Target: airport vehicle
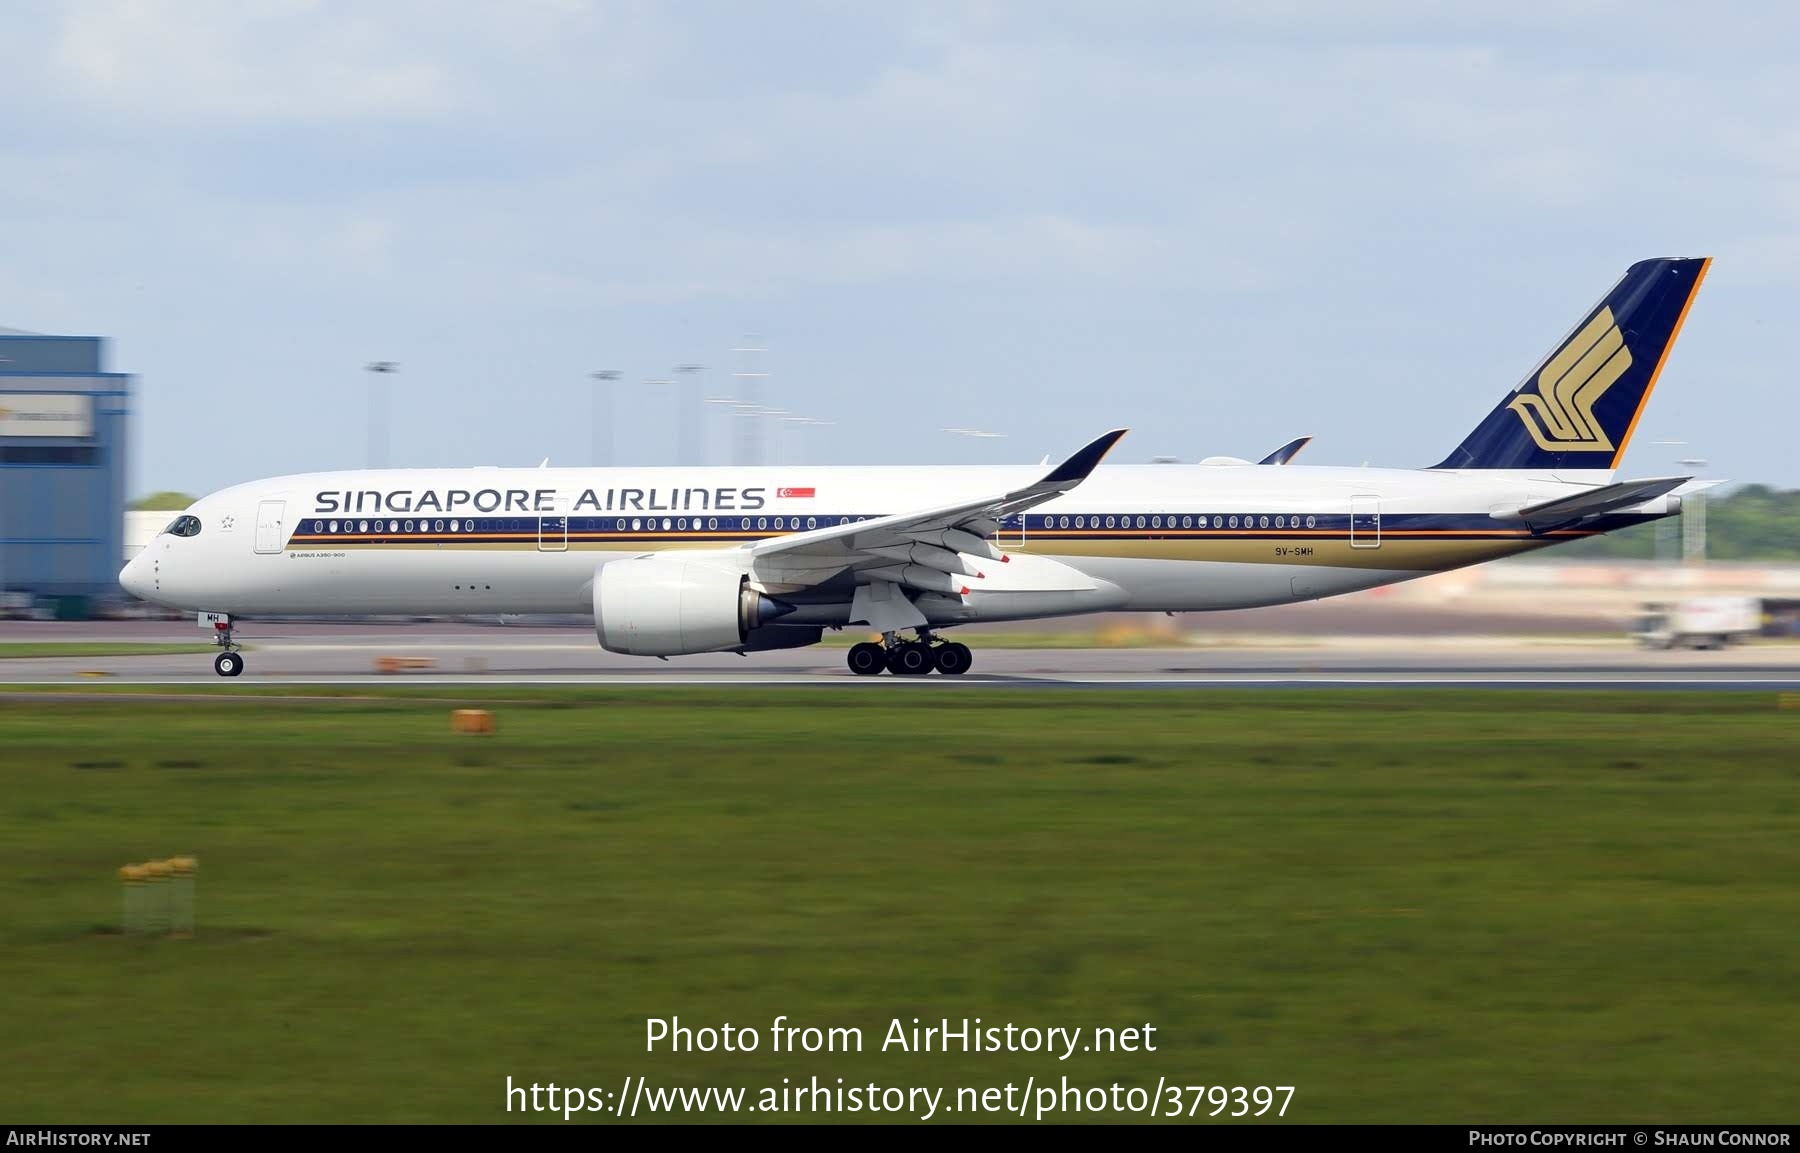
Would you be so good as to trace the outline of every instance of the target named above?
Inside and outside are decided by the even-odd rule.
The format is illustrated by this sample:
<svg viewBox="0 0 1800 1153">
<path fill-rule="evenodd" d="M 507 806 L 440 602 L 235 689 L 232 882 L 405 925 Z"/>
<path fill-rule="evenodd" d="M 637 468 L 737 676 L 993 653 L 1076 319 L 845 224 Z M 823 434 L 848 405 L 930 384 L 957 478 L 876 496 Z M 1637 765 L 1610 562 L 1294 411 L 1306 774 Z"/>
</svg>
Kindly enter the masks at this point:
<svg viewBox="0 0 1800 1153">
<path fill-rule="evenodd" d="M 121 571 L 121 584 L 138 598 L 193 612 L 217 635 L 216 671 L 234 677 L 244 669 L 233 635 L 241 617 L 307 614 L 592 613 L 598 644 L 612 652 L 653 657 L 798 648 L 820 642 L 825 629 L 858 628 L 880 637 L 850 647 L 846 661 L 854 674 L 964 674 L 971 650 L 940 635 L 960 625 L 1126 611 L 1177 613 L 1244 608 L 1315 599 L 1408 580 L 1674 514 L 1692 477 L 1615 478 L 1620 461 L 1711 260 L 1665 257 L 1636 263 L 1441 463 L 1423 468 L 1258 467 L 1247 462 L 1099 466 L 1126 430 L 1104 432 L 1054 467 L 827 467 L 391 470 L 301 474 L 251 482 L 210 494 L 176 517 Z"/>
<path fill-rule="evenodd" d="M 1762 604 L 1759 598 L 1742 596 L 1711 596 L 1690 598 L 1676 603 L 1647 602 L 1631 634 L 1643 647 L 1666 649 L 1681 647 L 1720 649 L 1761 633 L 1763 626 Z"/>
</svg>

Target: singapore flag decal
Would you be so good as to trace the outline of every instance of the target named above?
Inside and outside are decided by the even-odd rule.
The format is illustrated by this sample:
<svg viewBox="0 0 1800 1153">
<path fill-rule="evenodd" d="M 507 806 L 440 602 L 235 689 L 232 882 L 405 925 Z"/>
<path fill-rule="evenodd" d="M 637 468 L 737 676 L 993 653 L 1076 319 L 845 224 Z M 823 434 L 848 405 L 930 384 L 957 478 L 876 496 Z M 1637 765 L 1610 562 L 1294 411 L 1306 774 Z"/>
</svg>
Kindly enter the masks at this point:
<svg viewBox="0 0 1800 1153">
<path fill-rule="evenodd" d="M 812 487 L 783 487 L 778 489 L 776 495 L 778 499 L 790 499 L 799 498 L 810 499 L 815 497 L 816 490 Z"/>
</svg>

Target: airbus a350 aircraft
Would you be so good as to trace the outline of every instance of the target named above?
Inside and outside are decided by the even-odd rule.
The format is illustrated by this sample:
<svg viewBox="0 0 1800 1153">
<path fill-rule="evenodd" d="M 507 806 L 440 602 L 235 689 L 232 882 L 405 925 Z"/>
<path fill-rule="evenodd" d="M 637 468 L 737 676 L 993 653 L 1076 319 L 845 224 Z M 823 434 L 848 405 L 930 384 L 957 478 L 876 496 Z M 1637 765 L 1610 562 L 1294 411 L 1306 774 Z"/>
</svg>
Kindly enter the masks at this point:
<svg viewBox="0 0 1800 1153">
<path fill-rule="evenodd" d="M 820 642 L 825 629 L 852 627 L 883 637 L 850 648 L 847 665 L 856 674 L 963 674 L 972 664 L 969 648 L 938 635 L 958 625 L 1124 611 L 1183 612 L 1245 608 L 1316 599 L 1417 578 L 1669 516 L 1696 486 L 1688 476 L 1616 480 L 1616 470 L 1711 259 L 1664 258 L 1636 263 L 1551 352 L 1440 464 L 1411 470 L 1285 465 L 1295 445 L 1277 451 L 1282 468 L 1237 461 L 1097 467 L 1125 430 L 1104 433 L 1055 467 L 828 467 L 390 470 L 294 475 L 231 487 L 198 500 L 123 569 L 121 585 L 143 600 L 196 612 L 216 630 L 218 674 L 242 673 L 234 619 L 264 615 L 592 613 L 600 647 L 650 657 L 795 648 Z"/>
</svg>

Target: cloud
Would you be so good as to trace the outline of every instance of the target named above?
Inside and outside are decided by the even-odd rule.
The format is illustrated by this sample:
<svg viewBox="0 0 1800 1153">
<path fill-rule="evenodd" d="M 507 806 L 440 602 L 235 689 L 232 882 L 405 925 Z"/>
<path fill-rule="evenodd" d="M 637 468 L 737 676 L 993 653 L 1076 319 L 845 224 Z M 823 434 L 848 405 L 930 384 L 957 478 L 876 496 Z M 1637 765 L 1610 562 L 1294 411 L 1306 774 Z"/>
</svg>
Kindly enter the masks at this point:
<svg viewBox="0 0 1800 1153">
<path fill-rule="evenodd" d="M 122 368 L 147 374 L 145 462 L 165 488 L 360 454 L 360 365 L 390 355 L 435 397 L 409 419 L 415 443 L 450 459 L 568 452 L 541 418 L 509 430 L 499 398 L 529 384 L 546 407 L 578 405 L 590 356 L 627 366 L 713 360 L 742 327 L 781 346 L 779 387 L 801 394 L 806 380 L 863 382 L 828 415 L 898 428 L 934 407 L 992 404 L 1017 442 L 1061 444 L 1068 428 L 1131 419 L 1180 444 L 1253 452 L 1293 435 L 1292 412 L 1357 455 L 1409 454 L 1478 418 L 1626 262 L 1646 255 L 1716 253 L 1720 260 L 1652 418 L 1715 422 L 1747 460 L 1783 459 L 1774 421 L 1743 437 L 1679 383 L 1684 364 L 1757 382 L 1780 379 L 1776 333 L 1800 279 L 1800 135 L 1784 116 L 1800 94 L 1787 54 L 1800 12 L 1772 4 L 1723 22 L 1686 6 L 1619 0 L 1555 7 L 1375 0 L 1352 10 L 1294 0 L 935 2 L 882 6 L 796 0 L 766 11 L 724 0 L 573 2 L 88 0 L 21 7 L 7 24 L 14 68 L 0 72 L 1 212 L 14 226 L 0 285 L 0 324 L 117 335 Z M 297 390 L 317 389 L 318 428 L 281 445 L 214 446 L 175 414 L 233 406 L 252 424 Z M 1358 398 L 1372 384 L 1417 395 L 1406 419 L 1370 425 Z M 1030 380 L 1043 405 L 968 380 Z M 1242 403 L 1250 381 L 1271 404 Z"/>
<path fill-rule="evenodd" d="M 55 71 L 74 97 L 105 112 L 163 121 L 215 123 L 299 122 L 436 117 L 456 106 L 454 84 L 443 65 L 422 57 L 416 43 L 395 21 L 384 27 L 366 5 L 332 6 L 313 0 L 87 0 L 69 9 L 54 51 Z"/>
</svg>

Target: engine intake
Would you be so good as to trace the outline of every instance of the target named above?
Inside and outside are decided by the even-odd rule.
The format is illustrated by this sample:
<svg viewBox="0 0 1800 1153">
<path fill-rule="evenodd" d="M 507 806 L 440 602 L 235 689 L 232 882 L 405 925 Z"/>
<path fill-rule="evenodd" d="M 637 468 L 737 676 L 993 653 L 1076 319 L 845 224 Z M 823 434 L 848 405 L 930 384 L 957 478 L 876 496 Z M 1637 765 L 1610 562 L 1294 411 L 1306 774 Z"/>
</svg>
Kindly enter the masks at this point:
<svg viewBox="0 0 1800 1153">
<path fill-rule="evenodd" d="M 734 562 L 718 556 L 692 554 L 655 554 L 600 565 L 595 575 L 593 599 L 596 633 L 602 649 L 626 655 L 671 656 L 736 650 L 750 642 L 752 632 L 793 611 L 796 607 L 751 589 L 747 572 Z"/>
</svg>

